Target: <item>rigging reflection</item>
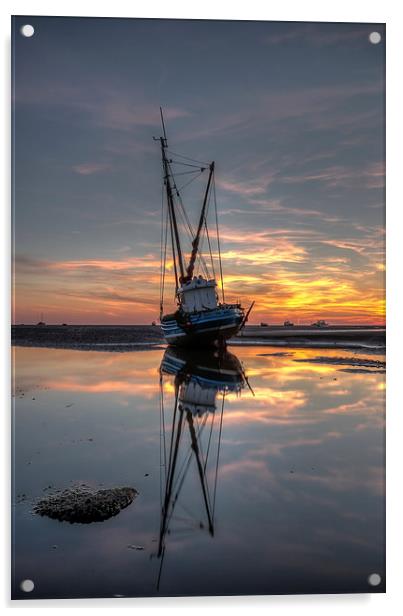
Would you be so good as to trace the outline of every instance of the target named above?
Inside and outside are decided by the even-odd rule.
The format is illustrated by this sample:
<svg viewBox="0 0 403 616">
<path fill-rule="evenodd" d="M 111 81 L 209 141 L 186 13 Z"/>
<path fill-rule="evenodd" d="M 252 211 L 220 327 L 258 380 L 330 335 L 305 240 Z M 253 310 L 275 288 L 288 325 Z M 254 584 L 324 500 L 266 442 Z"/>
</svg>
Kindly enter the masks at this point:
<svg viewBox="0 0 403 616">
<path fill-rule="evenodd" d="M 196 352 L 189 349 L 171 347 L 166 350 L 160 365 L 160 462 L 161 468 L 160 479 L 161 517 L 157 556 L 161 559 L 158 576 L 157 589 L 159 588 L 168 535 L 189 530 L 206 530 L 212 538 L 214 534 L 216 496 L 225 400 L 229 393 L 239 394 L 246 385 L 250 387 L 241 363 L 235 355 L 226 351 L 200 350 Z M 202 497 L 202 518 L 196 523 L 185 502 L 180 497 L 184 490 L 185 481 L 192 466 L 197 485 Z M 181 523 L 182 528 L 171 529 L 173 520 Z M 169 389 L 173 382 L 173 396 L 166 393 Z M 192 493 L 191 506 L 195 503 L 194 493 Z"/>
</svg>

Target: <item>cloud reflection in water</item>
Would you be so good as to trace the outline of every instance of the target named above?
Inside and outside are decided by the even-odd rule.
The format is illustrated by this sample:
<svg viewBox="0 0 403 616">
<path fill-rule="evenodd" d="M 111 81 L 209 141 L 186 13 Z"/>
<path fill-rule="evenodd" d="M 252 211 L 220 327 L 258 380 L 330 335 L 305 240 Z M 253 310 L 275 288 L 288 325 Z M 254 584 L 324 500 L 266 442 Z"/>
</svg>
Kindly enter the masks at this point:
<svg viewBox="0 0 403 616">
<path fill-rule="evenodd" d="M 315 350 L 293 350 L 287 355 L 269 355 L 279 349 L 265 349 L 265 356 L 253 348 L 236 348 L 253 390 L 227 391 L 223 416 L 213 536 L 193 529 L 186 533 L 177 532 L 176 522 L 171 527 L 159 591 L 155 586 L 158 575 L 158 538 L 161 518 L 160 477 L 159 369 L 162 352 L 106 353 L 24 348 L 16 348 L 15 432 L 16 436 L 15 463 L 16 494 L 26 494 L 28 500 L 15 506 L 16 545 L 15 550 L 16 580 L 29 576 L 35 566 L 37 596 L 92 596 L 174 594 L 202 594 L 375 591 L 385 587 L 368 588 L 367 576 L 378 571 L 384 579 L 384 375 L 339 372 L 340 366 L 293 361 L 318 355 Z M 29 516 L 30 501 L 41 496 L 46 485 L 62 488 L 72 480 L 98 485 L 133 485 L 140 493 L 136 504 L 98 528 L 77 529 Z M 197 466 L 193 460 L 178 500 L 176 512 L 191 512 L 196 523 L 202 521 L 205 510 Z M 175 402 L 175 376 L 165 375 L 163 379 L 164 405 L 171 413 Z M 144 545 L 144 551 L 127 550 L 128 544 Z M 340 356 L 340 351 L 320 351 L 321 356 Z M 354 354 L 343 351 L 344 358 Z"/>
</svg>

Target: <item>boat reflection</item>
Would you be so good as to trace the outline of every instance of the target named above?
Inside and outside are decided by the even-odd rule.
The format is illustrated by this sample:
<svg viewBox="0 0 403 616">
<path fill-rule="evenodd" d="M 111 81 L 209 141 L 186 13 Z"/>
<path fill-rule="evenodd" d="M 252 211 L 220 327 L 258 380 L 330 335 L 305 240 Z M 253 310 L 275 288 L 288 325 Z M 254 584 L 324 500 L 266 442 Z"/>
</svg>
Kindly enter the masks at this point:
<svg viewBox="0 0 403 616">
<path fill-rule="evenodd" d="M 188 530 L 207 530 L 212 538 L 214 534 L 214 518 L 225 399 L 228 393 L 239 394 L 246 384 L 250 387 L 241 363 L 236 356 L 226 351 L 195 352 L 182 348 L 168 348 L 165 352 L 160 367 L 161 486 L 160 490 L 161 504 L 161 518 L 157 556 L 161 559 L 158 576 L 157 589 L 159 588 L 166 547 L 166 537 L 173 532 L 182 532 Z M 183 499 L 178 499 L 184 491 L 185 481 L 192 466 L 195 471 L 196 483 L 202 495 L 203 511 L 202 519 L 195 521 Z M 174 394 L 168 406 L 165 388 L 167 378 L 174 386 Z M 186 524 L 186 528 L 171 530 L 171 525 L 174 520 Z M 192 506 L 196 501 L 193 488 L 191 495 Z M 177 511 L 178 507 L 182 510 L 179 517 Z"/>
</svg>

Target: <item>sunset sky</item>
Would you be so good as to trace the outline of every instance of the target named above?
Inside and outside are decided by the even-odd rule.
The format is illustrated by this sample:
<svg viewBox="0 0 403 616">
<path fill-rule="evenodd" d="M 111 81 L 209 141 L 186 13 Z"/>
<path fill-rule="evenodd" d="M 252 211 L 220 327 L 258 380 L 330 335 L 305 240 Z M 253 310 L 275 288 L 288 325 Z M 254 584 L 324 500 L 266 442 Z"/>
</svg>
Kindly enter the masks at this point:
<svg viewBox="0 0 403 616">
<path fill-rule="evenodd" d="M 151 137 L 160 134 L 159 105 L 164 107 L 171 149 L 201 160 L 216 160 L 216 184 L 227 300 L 257 301 L 251 322 L 280 323 L 287 319 L 306 324 L 321 317 L 333 323 L 384 323 L 384 182 L 384 26 L 373 24 L 328 24 L 253 22 L 136 20 L 16 17 L 13 25 L 15 296 L 13 323 L 37 323 L 42 312 L 47 323 L 113 324 L 148 323 L 158 319 L 161 198 L 160 150 Z M 202 193 L 192 190 L 186 203 L 191 220 L 196 223 Z M 18 29 L 27 22 L 36 27 L 33 38 L 22 38 Z M 380 32 L 383 40 L 375 46 L 367 38 L 372 31 Z"/>
</svg>

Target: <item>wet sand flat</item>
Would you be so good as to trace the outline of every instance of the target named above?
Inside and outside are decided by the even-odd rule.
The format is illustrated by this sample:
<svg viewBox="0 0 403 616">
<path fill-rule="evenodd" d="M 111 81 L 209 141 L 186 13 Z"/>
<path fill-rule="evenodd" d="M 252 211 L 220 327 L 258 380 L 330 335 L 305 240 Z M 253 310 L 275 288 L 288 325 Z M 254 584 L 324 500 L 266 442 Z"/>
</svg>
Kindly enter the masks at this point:
<svg viewBox="0 0 403 616">
<path fill-rule="evenodd" d="M 84 350 L 127 351 L 151 348 L 164 342 L 160 328 L 156 326 L 145 326 L 141 325 L 121 326 L 54 325 L 38 326 L 26 325 L 12 326 L 12 344 L 22 346 L 57 348 L 74 348 Z"/>
<path fill-rule="evenodd" d="M 331 326 L 322 328 L 309 326 L 296 326 L 292 327 L 272 326 L 267 327 L 255 326 L 247 326 L 234 341 L 234 344 L 271 344 L 280 346 L 330 348 L 336 347 L 345 348 L 370 348 L 377 350 L 384 351 L 386 342 L 386 333 L 384 327 L 346 326 Z"/>
<path fill-rule="evenodd" d="M 31 346 L 55 348 L 75 348 L 85 350 L 125 351 L 147 349 L 164 344 L 164 340 L 159 326 L 137 325 L 129 326 L 105 326 L 69 325 L 65 326 L 57 325 L 38 326 L 24 325 L 12 326 L 12 343 L 21 346 Z M 365 348 L 384 351 L 385 345 L 385 328 L 379 327 L 359 327 L 351 326 L 318 328 L 306 326 L 290 327 L 273 326 L 265 327 L 251 325 L 244 328 L 240 334 L 229 342 L 230 345 L 273 345 L 295 347 L 304 347 L 331 348 L 335 347 L 348 348 Z"/>
</svg>

